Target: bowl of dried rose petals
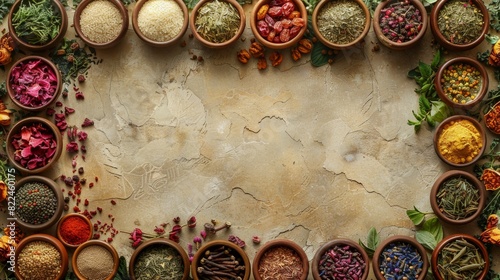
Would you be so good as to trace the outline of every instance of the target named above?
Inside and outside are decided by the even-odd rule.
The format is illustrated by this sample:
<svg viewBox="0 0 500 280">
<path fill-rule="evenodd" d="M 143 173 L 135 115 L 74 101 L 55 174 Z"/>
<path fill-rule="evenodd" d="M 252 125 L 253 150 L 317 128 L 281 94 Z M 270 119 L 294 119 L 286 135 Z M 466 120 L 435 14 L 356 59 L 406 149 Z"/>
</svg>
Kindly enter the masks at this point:
<svg viewBox="0 0 500 280">
<path fill-rule="evenodd" d="M 6 151 L 10 164 L 23 174 L 31 175 L 43 172 L 50 168 L 58 159 L 62 152 L 62 136 L 57 127 L 49 120 L 39 117 L 28 117 L 14 124 L 7 135 L 6 142 Z"/>
<path fill-rule="evenodd" d="M 6 86 L 8 95 L 14 104 L 27 111 L 40 111 L 45 109 L 53 103 L 57 99 L 61 92 L 63 84 L 61 74 L 57 67 L 49 60 L 42 56 L 27 56 L 17 61 L 10 69 L 7 76 Z"/>
</svg>

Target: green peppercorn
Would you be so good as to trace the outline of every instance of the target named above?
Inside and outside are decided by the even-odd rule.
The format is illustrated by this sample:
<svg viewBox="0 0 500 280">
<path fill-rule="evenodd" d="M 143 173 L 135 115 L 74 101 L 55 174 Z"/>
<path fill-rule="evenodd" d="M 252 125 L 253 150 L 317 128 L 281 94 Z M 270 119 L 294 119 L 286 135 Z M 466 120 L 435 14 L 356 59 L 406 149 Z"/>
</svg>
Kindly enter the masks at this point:
<svg viewBox="0 0 500 280">
<path fill-rule="evenodd" d="M 55 213 L 57 206 L 57 199 L 55 194 L 49 186 L 39 182 L 31 182 L 23 185 L 17 189 L 15 198 L 16 200 L 16 214 L 17 218 L 24 222 L 35 225 L 47 222 Z"/>
</svg>

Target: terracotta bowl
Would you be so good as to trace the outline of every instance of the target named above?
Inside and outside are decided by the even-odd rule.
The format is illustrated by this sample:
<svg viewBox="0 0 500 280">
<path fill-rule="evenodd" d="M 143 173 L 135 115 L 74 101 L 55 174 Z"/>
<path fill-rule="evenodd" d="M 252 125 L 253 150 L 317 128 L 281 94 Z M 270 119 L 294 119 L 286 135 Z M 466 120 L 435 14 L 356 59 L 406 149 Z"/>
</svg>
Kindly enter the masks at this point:
<svg viewBox="0 0 500 280">
<path fill-rule="evenodd" d="M 17 0 L 12 6 L 9 12 L 8 17 L 8 27 L 11 36 L 15 44 L 21 49 L 28 52 L 40 52 L 56 48 L 62 41 L 66 33 L 68 26 L 68 17 L 65 9 L 63 5 L 60 1 L 54 0 L 52 2 L 54 9 L 61 17 L 61 24 L 58 35 L 48 42 L 42 45 L 35 45 L 29 44 L 19 37 L 17 35 L 12 24 L 12 18 L 16 12 L 17 12 L 22 1 L 21 0 Z"/>
<path fill-rule="evenodd" d="M 370 260 L 367 254 L 361 246 L 357 243 L 349 239 L 335 239 L 324 244 L 316 253 L 311 263 L 312 275 L 315 280 L 320 280 L 325 279 L 320 276 L 322 272 L 320 269 L 320 262 L 325 254 L 330 250 L 337 246 L 343 248 L 346 246 L 350 247 L 349 251 L 353 253 L 359 253 L 360 259 L 364 262 L 365 266 L 361 271 L 361 276 L 360 274 L 358 280 L 367 280 L 370 268 L 369 266 Z"/>
<path fill-rule="evenodd" d="M 302 275 L 298 276 L 293 279 L 302 280 L 307 279 L 309 270 L 309 264 L 307 256 L 304 251 L 299 245 L 294 242 L 290 240 L 284 239 L 277 239 L 268 242 L 261 247 L 257 252 L 254 258 L 252 268 L 253 275 L 255 280 L 259 280 L 268 279 L 263 277 L 260 272 L 261 262 L 269 252 L 272 252 L 280 248 L 288 249 L 286 251 L 292 250 L 298 256 L 302 263 Z"/>
<path fill-rule="evenodd" d="M 456 240 L 465 240 L 477 247 L 479 253 L 483 258 L 485 262 L 484 267 L 480 275 L 474 279 L 484 279 L 488 273 L 490 265 L 489 255 L 483 243 L 474 237 L 470 235 L 466 234 L 454 234 L 444 238 L 439 242 L 435 248 L 432 253 L 431 260 L 431 267 L 434 279 L 439 280 L 445 280 L 441 274 L 438 269 L 438 264 L 441 257 L 441 253 L 444 247 Z"/>
<path fill-rule="evenodd" d="M 496 135 L 500 135 L 500 102 L 497 102 L 497 103 L 493 105 L 489 111 L 484 115 L 483 120 L 487 129 L 492 133 Z"/>
<path fill-rule="evenodd" d="M 138 20 L 139 13 L 144 5 L 149 0 L 141 0 L 136 3 L 132 15 L 132 22 L 133 28 L 137 36 L 143 41 L 149 45 L 156 47 L 167 47 L 175 44 L 179 42 L 183 37 L 188 27 L 189 16 L 188 11 L 186 5 L 183 1 L 179 0 L 174 0 L 174 2 L 178 4 L 182 11 L 184 15 L 184 19 L 182 27 L 180 31 L 176 36 L 171 39 L 167 41 L 158 41 L 148 37 L 140 30 Z"/>
<path fill-rule="evenodd" d="M 46 234 L 35 234 L 28 236 L 21 240 L 16 249 L 15 257 L 16 261 L 16 265 L 14 271 L 17 279 L 22 280 L 30 280 L 34 278 L 30 277 L 23 277 L 23 276 L 19 262 L 20 260 L 19 255 L 22 253 L 26 246 L 35 241 L 41 242 L 45 242 L 51 245 L 60 253 L 61 259 L 60 271 L 58 275 L 53 279 L 56 280 L 65 279 L 68 268 L 69 259 L 68 254 L 63 244 L 56 238 L 50 235 Z"/>
<path fill-rule="evenodd" d="M 73 21 L 74 27 L 78 37 L 82 40 L 88 45 L 97 49 L 104 49 L 113 47 L 119 43 L 125 36 L 128 29 L 129 20 L 128 17 L 128 11 L 121 1 L 117 0 L 106 0 L 113 4 L 117 8 L 120 13 L 122 17 L 122 24 L 121 29 L 118 35 L 113 39 L 107 42 L 97 42 L 93 41 L 83 34 L 80 22 L 82 13 L 87 7 L 91 3 L 98 0 L 85 0 L 80 2 L 75 10 Z M 108 28 L 106 25 L 101 28 Z"/>
<path fill-rule="evenodd" d="M 456 109 L 464 110 L 468 110 L 473 109 L 476 105 L 480 104 L 483 99 L 488 91 L 489 81 L 488 74 L 484 66 L 476 60 L 466 57 L 456 57 L 447 61 L 437 70 L 436 77 L 434 80 L 434 85 L 440 99 L 444 102 L 449 106 Z M 454 101 L 448 94 L 449 92 L 444 85 L 445 82 L 443 77 L 447 68 L 458 64 L 465 64 L 469 65 L 478 70 L 480 77 L 480 81 L 481 85 L 475 98 L 467 103 L 462 103 Z"/>
<path fill-rule="evenodd" d="M 384 280 L 386 279 L 381 272 L 381 268 L 382 260 L 386 258 L 383 254 L 384 250 L 388 247 L 393 245 L 390 244 L 399 244 L 399 243 L 412 246 L 416 251 L 419 256 L 420 254 L 422 264 L 421 267 L 421 272 L 418 276 L 418 278 L 407 278 L 410 279 L 422 280 L 426 278 L 427 272 L 429 267 L 429 263 L 426 251 L 424 247 L 413 238 L 407 236 L 399 235 L 395 235 L 397 236 L 392 236 L 381 242 L 376 249 L 373 255 L 372 261 L 373 269 L 374 274 L 377 280 Z"/>
<path fill-rule="evenodd" d="M 177 243 L 165 238 L 155 238 L 147 241 L 138 246 L 132 254 L 130 259 L 129 266 L 129 274 L 132 280 L 136 279 L 135 271 L 135 267 L 139 257 L 141 253 L 148 249 L 156 247 L 169 247 L 175 250 L 179 255 L 182 259 L 182 262 L 184 267 L 182 280 L 186 280 L 189 279 L 190 265 L 189 257 L 183 248 Z"/>
<path fill-rule="evenodd" d="M 62 152 L 63 144 L 62 140 L 62 136 L 57 127 L 50 121 L 44 118 L 38 117 L 28 117 L 14 124 L 8 133 L 6 139 L 6 151 L 10 164 L 23 174 L 30 175 L 41 173 L 48 170 L 56 163 L 60 156 Z M 24 126 L 30 127 L 30 125 L 40 124 L 53 134 L 57 145 L 55 152 L 51 159 L 44 166 L 32 169 L 29 169 L 21 164 L 21 163 L 15 160 L 15 155 L 16 151 L 12 143 L 15 135 L 19 134 Z"/>
<path fill-rule="evenodd" d="M 453 51 L 464 51 L 472 49 L 479 45 L 484 39 L 489 30 L 490 21 L 489 18 L 489 13 L 486 7 L 482 1 L 478 0 L 472 0 L 469 2 L 473 4 L 480 10 L 483 15 L 483 22 L 484 24 L 481 32 L 477 39 L 469 43 L 465 44 L 458 44 L 450 42 L 442 33 L 438 26 L 438 16 L 440 11 L 443 7 L 450 0 L 442 0 L 435 3 L 431 11 L 430 16 L 430 27 L 433 35 L 435 39 L 440 45 L 448 50 Z"/>
<path fill-rule="evenodd" d="M 253 7 L 250 18 L 250 23 L 252 32 L 255 37 L 261 44 L 270 49 L 284 49 L 289 48 L 297 44 L 304 34 L 307 29 L 307 25 L 308 21 L 307 16 L 307 11 L 305 6 L 302 1 L 298 0 L 294 0 L 290 1 L 295 5 L 295 10 L 299 12 L 302 19 L 304 23 L 304 25 L 300 30 L 296 36 L 290 40 L 286 42 L 279 42 L 279 43 L 268 41 L 267 37 L 263 37 L 259 32 L 258 25 L 258 14 L 260 9 L 265 5 L 269 5 L 272 0 L 259 0 Z"/>
<path fill-rule="evenodd" d="M 44 110 L 48 107 L 52 105 L 58 98 L 61 92 L 63 83 L 62 78 L 60 71 L 52 61 L 43 57 L 39 56 L 27 56 L 15 62 L 9 70 L 7 76 L 6 82 L 6 86 L 9 98 L 15 105 L 24 110 L 32 112 L 36 112 Z M 42 104 L 35 106 L 25 105 L 19 101 L 20 96 L 16 97 L 16 93 L 13 89 L 13 84 L 14 82 L 11 78 L 16 67 L 20 67 L 32 61 L 37 61 L 39 60 L 52 69 L 55 75 L 57 80 L 57 84 L 55 86 L 55 91 L 51 99 Z"/>
<path fill-rule="evenodd" d="M 424 6 L 421 1 L 417 0 L 409 0 L 410 5 L 416 8 L 416 10 L 420 11 L 421 20 L 420 31 L 418 31 L 418 35 L 409 41 L 405 42 L 397 42 L 390 40 L 387 36 L 383 34 L 383 31 L 380 25 L 381 17 L 381 11 L 397 1 L 393 0 L 391 1 L 384 1 L 380 2 L 375 10 L 373 17 L 373 29 L 376 35 L 379 42 L 383 45 L 391 49 L 396 50 L 404 50 L 413 47 L 419 43 L 424 36 L 427 29 L 428 23 L 428 17 L 427 12 Z"/>
<path fill-rule="evenodd" d="M 480 124 L 477 120 L 471 117 L 463 115 L 455 115 L 450 117 L 449 117 L 441 122 L 435 130 L 433 138 L 434 148 L 436 153 L 441 160 L 451 166 L 460 168 L 472 165 L 480 159 L 486 148 L 486 136 L 484 128 Z M 463 163 L 459 163 L 453 162 L 449 160 L 444 156 L 443 156 L 439 150 L 438 144 L 441 136 L 442 136 L 444 128 L 460 120 L 466 120 L 472 123 L 478 131 L 481 136 L 481 144 L 482 146 L 479 151 L 477 155 L 470 155 L 472 159 Z"/>
<path fill-rule="evenodd" d="M 199 9 L 205 4 L 214 1 L 212 0 L 200 0 L 196 5 L 191 12 L 189 20 L 189 26 L 195 38 L 199 41 L 205 46 L 209 48 L 217 49 L 224 48 L 235 43 L 239 39 L 243 32 L 245 28 L 246 22 L 246 18 L 244 10 L 238 2 L 234 0 L 220 0 L 229 3 L 236 8 L 239 14 L 240 18 L 240 23 L 239 28 L 234 37 L 224 42 L 219 43 L 210 41 L 204 38 L 196 31 L 197 29 L 195 22 L 197 17 L 199 13 Z"/>
<path fill-rule="evenodd" d="M 54 214 L 46 222 L 39 224 L 34 224 L 21 220 L 16 213 L 16 223 L 24 230 L 28 232 L 39 232 L 49 228 L 57 222 L 61 216 L 63 211 L 64 202 L 64 198 L 61 190 L 59 186 L 52 180 L 48 178 L 34 175 L 25 177 L 16 182 L 16 192 L 23 186 L 27 183 L 40 183 L 49 187 L 50 191 L 51 189 L 54 194 L 56 199 L 56 208 Z M 16 199 L 17 203 L 21 202 L 17 199 Z"/>
<path fill-rule="evenodd" d="M 85 242 L 79 246 L 77 248 L 73 254 L 72 259 L 72 268 L 74 273 L 78 279 L 88 279 L 83 275 L 78 266 L 77 263 L 79 255 L 83 250 L 90 247 L 95 246 L 101 247 L 109 251 L 113 259 L 113 265 L 110 275 L 103 279 L 108 280 L 113 280 L 118 270 L 119 262 L 119 258 L 118 254 L 116 250 L 113 246 L 108 243 L 101 240 L 90 240 Z"/>
<path fill-rule="evenodd" d="M 74 249 L 76 248 L 83 243 L 90 240 L 92 238 L 93 232 L 93 225 L 91 221 L 85 216 L 81 214 L 77 213 L 69 213 L 62 217 L 59 221 L 57 225 L 57 236 L 60 241 L 68 248 Z M 72 219 L 76 218 L 81 219 L 81 221 L 87 225 L 89 230 L 89 234 L 86 238 L 86 239 L 76 243 L 71 242 L 66 239 L 67 237 L 63 234 L 61 234 L 61 227 L 69 218 L 73 218 Z"/>
<path fill-rule="evenodd" d="M 371 15 L 369 10 L 365 3 L 361 0 L 351 0 L 358 4 L 362 9 L 365 16 L 365 20 L 363 30 L 359 37 L 349 43 L 345 44 L 337 44 L 339 43 L 329 41 L 319 30 L 318 23 L 318 15 L 322 10 L 324 6 L 334 0 L 321 0 L 314 9 L 312 16 L 312 25 L 314 33 L 318 40 L 322 42 L 326 46 L 332 49 L 339 50 L 343 50 L 351 48 L 359 44 L 363 41 L 367 34 L 370 28 L 371 22 Z"/>
<path fill-rule="evenodd" d="M 461 225 L 469 223 L 475 220 L 481 213 L 485 206 L 487 195 L 485 188 L 482 182 L 470 173 L 465 171 L 459 170 L 449 170 L 441 175 L 435 182 L 431 188 L 430 197 L 430 201 L 433 211 L 438 218 L 443 221 L 449 224 L 457 225 Z M 459 219 L 455 219 L 444 213 L 440 208 L 438 200 L 437 195 L 443 183 L 449 180 L 456 178 L 460 178 L 464 179 L 472 185 L 478 190 L 479 197 L 478 204 L 478 209 L 467 217 Z"/>
</svg>

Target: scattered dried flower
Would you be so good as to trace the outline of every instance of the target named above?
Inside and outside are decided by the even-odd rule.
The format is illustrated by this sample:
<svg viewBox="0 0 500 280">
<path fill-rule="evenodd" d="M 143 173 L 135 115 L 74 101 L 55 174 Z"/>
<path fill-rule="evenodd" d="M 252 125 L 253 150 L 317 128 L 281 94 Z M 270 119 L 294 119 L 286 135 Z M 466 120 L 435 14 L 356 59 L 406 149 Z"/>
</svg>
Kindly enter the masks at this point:
<svg viewBox="0 0 500 280">
<path fill-rule="evenodd" d="M 229 241 L 239 246 L 240 248 L 244 248 L 246 245 L 244 241 L 238 237 L 234 235 L 229 235 L 228 237 L 228 241 Z"/>
</svg>

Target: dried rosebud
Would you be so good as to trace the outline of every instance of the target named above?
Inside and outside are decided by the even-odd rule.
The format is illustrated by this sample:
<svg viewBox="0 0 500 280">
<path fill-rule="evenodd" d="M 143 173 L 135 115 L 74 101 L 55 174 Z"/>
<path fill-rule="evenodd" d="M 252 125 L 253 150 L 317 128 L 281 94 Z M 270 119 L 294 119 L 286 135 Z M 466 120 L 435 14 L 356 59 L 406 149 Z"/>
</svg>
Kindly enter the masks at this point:
<svg viewBox="0 0 500 280">
<path fill-rule="evenodd" d="M 85 82 L 86 79 L 84 75 L 82 74 L 80 74 L 77 79 L 78 79 L 78 82 L 81 83 Z"/>
<path fill-rule="evenodd" d="M 84 172 L 84 168 L 83 167 L 79 167 L 78 172 L 79 174 L 83 174 Z M 81 180 L 80 181 L 81 183 Z"/>
<path fill-rule="evenodd" d="M 84 96 L 82 92 L 79 91 L 75 93 L 75 98 L 78 100 L 84 100 Z"/>
<path fill-rule="evenodd" d="M 207 232 L 205 230 L 201 230 L 200 232 L 200 236 L 204 239 L 202 240 L 205 240 L 207 236 Z"/>
<path fill-rule="evenodd" d="M 159 235 L 163 235 L 165 233 L 165 229 L 162 227 L 155 226 L 155 227 L 154 231 Z"/>
<path fill-rule="evenodd" d="M 261 240 L 259 236 L 253 236 L 252 238 L 252 242 L 255 244 L 260 244 L 261 242 Z"/>
<path fill-rule="evenodd" d="M 170 230 L 171 234 L 173 232 L 181 232 L 182 228 L 182 226 L 178 225 L 174 225 L 171 231 Z"/>
<path fill-rule="evenodd" d="M 174 223 L 178 224 L 180 221 L 180 217 L 174 217 L 173 220 Z"/>
<path fill-rule="evenodd" d="M 92 126 L 94 125 L 94 121 L 87 118 L 85 118 L 81 126 L 84 127 Z"/>
<path fill-rule="evenodd" d="M 197 249 L 199 249 L 199 247 L 202 241 L 201 237 L 197 236 L 196 235 L 193 239 L 193 243 L 195 243 Z"/>
<path fill-rule="evenodd" d="M 187 226 L 190 228 L 192 228 L 196 227 L 196 220 L 195 216 L 192 216 L 192 218 L 191 216 L 187 222 Z"/>
</svg>

